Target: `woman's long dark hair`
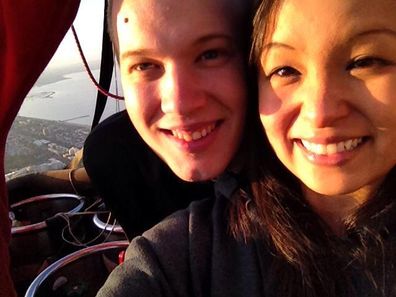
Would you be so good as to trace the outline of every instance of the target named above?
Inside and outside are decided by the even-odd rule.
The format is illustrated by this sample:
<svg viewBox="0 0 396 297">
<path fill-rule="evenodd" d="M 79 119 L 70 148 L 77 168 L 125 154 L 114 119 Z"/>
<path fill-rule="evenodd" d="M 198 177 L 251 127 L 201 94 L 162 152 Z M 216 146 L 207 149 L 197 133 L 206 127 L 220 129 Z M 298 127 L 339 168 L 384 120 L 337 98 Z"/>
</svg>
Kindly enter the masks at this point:
<svg viewBox="0 0 396 297">
<path fill-rule="evenodd" d="M 391 171 L 376 194 L 352 216 L 345 221 L 347 233 L 344 238 L 337 237 L 305 201 L 300 188 L 300 182 L 280 163 L 267 140 L 256 111 L 256 121 L 252 121 L 245 141 L 249 142 L 249 151 L 246 155 L 246 165 L 242 172 L 247 181 L 246 186 L 229 207 L 230 229 L 233 235 L 242 240 L 259 242 L 263 240 L 268 244 L 272 256 L 270 274 L 263 277 L 268 280 L 266 290 L 269 296 L 313 296 L 317 297 L 354 296 L 396 296 L 396 271 L 394 267 L 396 249 L 393 235 L 396 231 L 396 208 L 394 200 L 396 181 L 396 168 Z M 264 39 L 269 29 L 275 22 L 277 8 L 281 5 L 281 0 L 263 0 L 254 19 L 253 44 L 251 59 L 253 65 L 259 65 Z"/>
</svg>

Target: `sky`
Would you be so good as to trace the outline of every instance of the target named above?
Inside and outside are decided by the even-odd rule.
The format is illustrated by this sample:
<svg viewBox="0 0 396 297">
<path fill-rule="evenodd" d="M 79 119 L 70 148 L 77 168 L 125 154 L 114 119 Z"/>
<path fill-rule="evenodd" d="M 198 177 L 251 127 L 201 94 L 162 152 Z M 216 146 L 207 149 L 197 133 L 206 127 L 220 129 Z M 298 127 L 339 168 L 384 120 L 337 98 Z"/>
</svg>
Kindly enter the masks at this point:
<svg viewBox="0 0 396 297">
<path fill-rule="evenodd" d="M 100 59 L 102 38 L 103 20 L 104 0 L 81 0 L 80 7 L 74 22 L 75 28 L 85 55 L 88 61 L 96 60 Z M 58 68 L 69 64 L 82 63 L 71 29 L 70 29 L 66 35 L 52 59 L 48 67 Z"/>
</svg>

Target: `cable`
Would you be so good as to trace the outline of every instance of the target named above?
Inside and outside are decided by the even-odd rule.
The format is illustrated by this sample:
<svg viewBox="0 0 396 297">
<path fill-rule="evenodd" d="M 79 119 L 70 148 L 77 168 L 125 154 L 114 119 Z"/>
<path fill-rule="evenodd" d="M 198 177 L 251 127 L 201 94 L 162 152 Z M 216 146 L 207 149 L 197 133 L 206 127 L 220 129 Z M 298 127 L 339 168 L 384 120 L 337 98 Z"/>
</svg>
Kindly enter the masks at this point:
<svg viewBox="0 0 396 297">
<path fill-rule="evenodd" d="M 120 95 L 113 94 L 103 89 L 96 80 L 93 75 L 90 69 L 84 54 L 78 37 L 76 31 L 73 24 L 72 26 L 71 26 L 71 27 L 77 46 L 81 57 L 85 68 L 91 80 L 99 91 L 106 96 L 113 97 L 111 98 L 119 99 L 123 100 L 125 98 L 122 96 L 118 96 Z"/>
<path fill-rule="evenodd" d="M 111 213 L 107 211 L 97 211 L 93 212 L 79 212 L 70 214 L 64 213 L 59 213 L 56 215 L 65 220 L 66 224 L 62 230 L 61 235 L 62 239 L 67 243 L 74 246 L 81 247 L 87 247 L 91 244 L 95 242 L 102 237 L 105 232 L 108 231 L 108 233 L 102 241 L 102 242 L 106 242 L 113 232 L 117 222 L 115 219 L 112 225 L 110 223 L 111 219 Z M 87 215 L 98 214 L 101 213 L 109 213 L 106 223 L 104 227 L 98 235 L 91 239 L 85 242 L 80 241 L 73 232 L 70 220 L 70 217 L 74 216 L 83 215 Z M 67 229 L 68 233 L 72 238 L 72 240 L 67 239 L 65 233 Z M 106 230 L 106 227 L 111 225 L 111 231 Z"/>
</svg>

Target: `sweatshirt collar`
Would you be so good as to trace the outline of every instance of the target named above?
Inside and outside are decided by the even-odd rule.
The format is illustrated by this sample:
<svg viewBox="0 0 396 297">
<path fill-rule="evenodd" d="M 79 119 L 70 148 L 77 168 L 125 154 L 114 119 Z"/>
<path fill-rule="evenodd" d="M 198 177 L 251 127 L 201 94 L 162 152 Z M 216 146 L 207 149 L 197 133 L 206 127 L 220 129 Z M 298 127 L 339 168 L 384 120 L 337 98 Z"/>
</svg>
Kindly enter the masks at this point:
<svg viewBox="0 0 396 297">
<path fill-rule="evenodd" d="M 231 200 L 232 197 L 234 193 L 239 187 L 239 183 L 236 174 L 231 172 L 225 172 L 216 179 L 214 187 L 216 197 L 218 197 L 222 196 L 230 200 Z"/>
</svg>

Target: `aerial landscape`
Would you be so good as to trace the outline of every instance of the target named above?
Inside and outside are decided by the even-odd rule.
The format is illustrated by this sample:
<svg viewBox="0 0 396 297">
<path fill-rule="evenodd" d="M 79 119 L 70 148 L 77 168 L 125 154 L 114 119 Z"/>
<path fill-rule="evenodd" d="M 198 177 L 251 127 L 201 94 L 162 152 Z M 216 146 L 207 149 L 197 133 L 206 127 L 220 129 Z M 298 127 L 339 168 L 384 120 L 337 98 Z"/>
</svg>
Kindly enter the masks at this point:
<svg viewBox="0 0 396 297">
<path fill-rule="evenodd" d="M 54 69 L 44 72 L 26 97 L 13 124 L 7 139 L 5 155 L 5 168 L 6 180 L 26 174 L 64 168 L 82 147 L 91 127 L 95 107 L 97 90 L 79 63 L 58 69 Z M 124 108 L 118 100 L 108 100 L 102 119 Z M 95 75 L 98 75 L 97 63 L 92 63 Z"/>
<path fill-rule="evenodd" d="M 39 119 L 18 116 L 15 120 L 12 128 L 9 133 L 6 146 L 5 168 L 5 172 L 8 178 L 22 174 L 21 169 L 25 173 L 54 169 L 59 169 L 67 165 L 77 152 L 78 150 L 82 148 L 85 140 L 90 130 L 90 126 L 64 122 Z"/>
</svg>

